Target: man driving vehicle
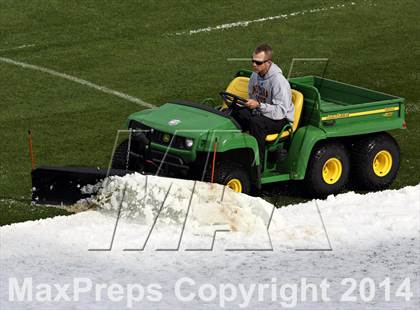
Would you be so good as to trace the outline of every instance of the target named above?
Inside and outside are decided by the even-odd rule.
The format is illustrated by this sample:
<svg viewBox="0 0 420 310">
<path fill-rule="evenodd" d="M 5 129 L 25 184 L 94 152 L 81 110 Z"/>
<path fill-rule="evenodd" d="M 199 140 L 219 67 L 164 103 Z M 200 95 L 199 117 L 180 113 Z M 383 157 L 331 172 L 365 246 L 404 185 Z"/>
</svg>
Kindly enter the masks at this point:
<svg viewBox="0 0 420 310">
<path fill-rule="evenodd" d="M 264 160 L 265 146 L 265 137 L 270 134 L 279 133 L 286 124 L 293 121 L 294 117 L 294 106 L 292 102 L 292 97 L 290 85 L 286 78 L 283 76 L 282 71 L 272 60 L 272 56 L 273 52 L 271 46 L 267 44 L 262 44 L 254 50 L 252 57 L 252 67 L 253 71 L 248 86 L 248 92 L 249 98 L 244 106 L 247 108 L 237 109 L 233 109 L 231 116 L 235 118 L 245 132 L 247 129 L 251 135 L 255 137 L 258 143 L 261 164 Z"/>
</svg>

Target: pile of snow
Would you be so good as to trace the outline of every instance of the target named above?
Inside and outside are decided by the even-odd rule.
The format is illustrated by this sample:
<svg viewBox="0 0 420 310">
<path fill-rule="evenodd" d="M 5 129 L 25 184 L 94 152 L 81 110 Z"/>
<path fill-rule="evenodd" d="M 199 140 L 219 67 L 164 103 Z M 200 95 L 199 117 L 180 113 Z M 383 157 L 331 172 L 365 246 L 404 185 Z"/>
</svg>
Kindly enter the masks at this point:
<svg viewBox="0 0 420 310">
<path fill-rule="evenodd" d="M 288 283 L 300 283 L 303 278 L 317 284 L 327 280 L 329 284 L 329 301 L 319 302 L 298 299 L 296 308 L 329 309 L 417 309 L 419 302 L 420 185 L 362 195 L 352 192 L 277 209 L 263 200 L 236 193 L 219 185 L 134 174 L 126 177 L 112 177 L 94 200 L 99 208 L 73 215 L 15 224 L 0 228 L 1 243 L 0 302 L 5 309 L 93 309 L 119 309 L 127 307 L 127 300 L 96 299 L 95 292 L 87 292 L 77 301 L 38 300 L 19 302 L 10 300 L 10 279 L 15 278 L 22 283 L 24 278 L 31 277 L 35 283 L 67 284 L 80 277 L 88 278 L 94 283 L 107 285 L 140 283 L 145 286 L 156 283 L 160 286 L 161 300 L 157 302 L 146 298 L 136 301 L 133 308 L 167 309 L 190 308 L 218 309 L 222 306 L 220 293 L 213 299 L 205 301 L 197 295 L 199 285 L 210 284 L 217 288 L 260 283 L 273 286 Z M 278 293 L 275 297 L 267 291 L 262 297 L 257 289 L 247 302 L 238 289 L 236 298 L 222 301 L 225 308 L 276 309 L 283 307 Z M 354 302 L 343 303 L 342 298 L 349 286 L 341 284 L 344 278 L 352 278 L 359 282 L 366 277 L 375 282 L 377 289 L 373 299 L 367 303 L 358 297 Z M 194 292 L 197 296 L 189 301 L 181 301 L 174 290 L 178 280 L 186 277 L 195 281 L 183 286 L 183 295 Z M 412 296 L 407 300 L 394 294 L 406 277 L 411 285 Z M 391 298 L 378 284 L 387 279 L 391 281 Z"/>
<path fill-rule="evenodd" d="M 113 176 L 104 181 L 103 185 L 96 196 L 89 202 L 95 204 L 100 210 L 105 210 L 120 214 L 120 218 L 129 218 L 141 221 L 145 224 L 151 224 L 158 215 L 166 224 L 175 224 L 184 221 L 187 210 L 197 224 L 209 225 L 229 222 L 233 230 L 250 230 L 255 223 L 259 221 L 266 223 L 273 208 L 271 204 L 262 199 L 239 194 L 227 187 L 214 183 L 208 183 L 146 175 L 136 173 L 123 176 Z M 236 221 L 239 225 L 232 222 Z"/>
<path fill-rule="evenodd" d="M 89 201 L 100 212 L 120 219 L 126 222 L 144 225 L 148 227 L 155 224 L 154 236 L 162 236 L 156 241 L 169 240 L 167 235 L 179 235 L 177 231 L 182 230 L 184 243 L 202 243 L 203 237 L 212 240 L 215 230 L 238 232 L 235 236 L 230 234 L 229 238 L 238 242 L 244 238 L 248 239 L 248 247 L 258 247 L 261 242 L 267 241 L 267 227 L 275 207 L 262 199 L 237 193 L 227 187 L 218 184 L 176 179 L 134 173 L 123 176 L 112 176 L 104 181 L 97 195 Z M 124 242 L 130 242 L 132 236 L 128 232 Z M 219 234 L 224 238 L 223 234 Z"/>
</svg>

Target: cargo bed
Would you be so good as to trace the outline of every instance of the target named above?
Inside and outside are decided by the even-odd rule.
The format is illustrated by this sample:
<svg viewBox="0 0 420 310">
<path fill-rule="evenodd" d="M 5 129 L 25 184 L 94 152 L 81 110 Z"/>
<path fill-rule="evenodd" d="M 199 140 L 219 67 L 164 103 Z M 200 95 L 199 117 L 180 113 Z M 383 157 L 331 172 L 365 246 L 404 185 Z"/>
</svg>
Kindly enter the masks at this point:
<svg viewBox="0 0 420 310">
<path fill-rule="evenodd" d="M 371 132 L 384 131 L 392 129 L 403 128 L 405 112 L 404 99 L 400 97 L 387 94 L 377 91 L 315 76 L 307 76 L 290 79 L 291 87 L 303 93 L 305 100 L 305 107 L 301 123 L 306 124 L 310 124 L 324 129 L 328 136 L 333 136 L 338 133 L 348 135 L 362 134 Z"/>
</svg>

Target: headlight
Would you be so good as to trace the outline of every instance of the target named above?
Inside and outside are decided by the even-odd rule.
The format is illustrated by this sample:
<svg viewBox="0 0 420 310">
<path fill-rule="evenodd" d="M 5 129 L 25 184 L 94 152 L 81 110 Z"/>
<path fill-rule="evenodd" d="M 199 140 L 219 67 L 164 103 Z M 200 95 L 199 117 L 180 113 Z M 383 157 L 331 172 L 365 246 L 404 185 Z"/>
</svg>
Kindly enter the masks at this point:
<svg viewBox="0 0 420 310">
<path fill-rule="evenodd" d="M 193 144 L 194 144 L 194 140 L 192 139 L 187 139 L 189 138 L 185 139 L 185 147 L 189 149 L 192 148 Z"/>
</svg>

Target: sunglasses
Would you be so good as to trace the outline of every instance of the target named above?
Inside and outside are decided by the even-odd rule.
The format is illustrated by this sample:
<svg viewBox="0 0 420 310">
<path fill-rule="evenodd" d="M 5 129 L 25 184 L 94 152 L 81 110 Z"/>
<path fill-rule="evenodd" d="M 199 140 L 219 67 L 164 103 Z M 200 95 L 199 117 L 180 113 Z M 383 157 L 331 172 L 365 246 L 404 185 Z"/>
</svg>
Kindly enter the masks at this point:
<svg viewBox="0 0 420 310">
<path fill-rule="evenodd" d="M 252 59 L 252 61 L 251 59 L 252 63 L 254 63 L 259 66 L 260 65 L 261 65 L 269 61 L 269 60 L 260 61 Z"/>
</svg>

